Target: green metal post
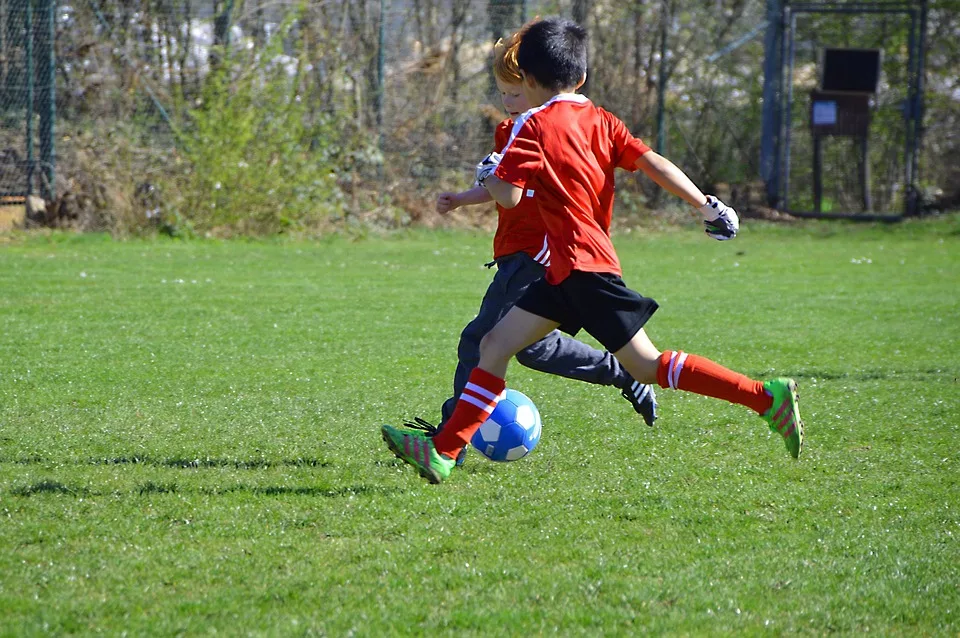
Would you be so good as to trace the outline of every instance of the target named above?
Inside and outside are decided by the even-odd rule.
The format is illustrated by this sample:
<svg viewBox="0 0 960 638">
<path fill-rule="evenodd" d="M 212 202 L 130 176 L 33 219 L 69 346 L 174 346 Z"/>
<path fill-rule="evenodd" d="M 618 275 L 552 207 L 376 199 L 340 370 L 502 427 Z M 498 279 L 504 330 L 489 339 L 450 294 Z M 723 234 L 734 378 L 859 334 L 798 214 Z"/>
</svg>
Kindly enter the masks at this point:
<svg viewBox="0 0 960 638">
<path fill-rule="evenodd" d="M 780 200 L 780 139 L 782 102 L 782 90 L 781 83 L 783 72 L 782 67 L 783 27 L 782 6 L 780 0 L 766 0 L 767 22 L 764 47 L 762 119 L 761 132 L 760 163 L 761 176 L 765 183 L 768 205 L 779 206 Z"/>
<path fill-rule="evenodd" d="M 33 126 L 34 106 L 34 80 L 33 40 L 34 36 L 32 8 L 33 0 L 25 0 L 25 46 L 27 93 L 25 113 L 26 113 L 27 173 L 26 195 L 32 195 L 33 191 L 34 154 Z"/>
<path fill-rule="evenodd" d="M 378 38 L 377 79 L 377 88 L 375 96 L 375 113 L 378 138 L 377 144 L 381 159 L 378 165 L 378 175 L 382 186 L 385 178 L 383 157 L 384 149 L 383 117 L 384 111 L 385 85 L 385 25 L 387 17 L 387 5 L 386 0 L 380 0 L 379 30 Z M 384 203 L 385 188 L 379 188 L 381 205 Z"/>
<path fill-rule="evenodd" d="M 666 59 L 667 53 L 667 41 L 670 12 L 668 2 L 664 0 L 661 7 L 663 11 L 660 50 L 660 60 L 658 76 L 658 85 L 657 108 L 656 125 L 657 129 L 656 150 L 657 154 L 663 154 L 665 145 L 665 127 L 664 123 L 665 99 L 668 72 Z"/>
<path fill-rule="evenodd" d="M 45 199 L 52 200 L 56 196 L 55 180 L 55 118 L 56 114 L 55 95 L 55 49 L 56 27 L 55 22 L 56 0 L 44 0 L 45 5 L 42 16 L 40 33 L 45 47 L 41 49 L 38 61 L 40 99 L 38 104 L 40 120 L 39 136 L 40 140 L 40 157 L 43 180 L 41 192 Z"/>
<path fill-rule="evenodd" d="M 227 0 L 226 4 L 221 13 L 215 16 L 214 20 L 215 42 L 221 44 L 228 50 L 231 40 L 232 13 L 234 6 L 234 0 Z"/>
<path fill-rule="evenodd" d="M 385 33 L 386 11 L 386 0 L 380 0 L 379 32 L 378 33 L 377 88 L 375 99 L 376 121 L 380 137 L 381 153 L 382 151 L 382 131 L 384 100 L 385 68 Z"/>
</svg>

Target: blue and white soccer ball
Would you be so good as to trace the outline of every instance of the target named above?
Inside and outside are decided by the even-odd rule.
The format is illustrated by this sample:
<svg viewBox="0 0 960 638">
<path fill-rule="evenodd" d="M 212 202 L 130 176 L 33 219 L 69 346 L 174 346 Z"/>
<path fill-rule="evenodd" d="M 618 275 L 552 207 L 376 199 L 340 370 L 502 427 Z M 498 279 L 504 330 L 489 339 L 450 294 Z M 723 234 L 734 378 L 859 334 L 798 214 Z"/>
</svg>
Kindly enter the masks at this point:
<svg viewBox="0 0 960 638">
<path fill-rule="evenodd" d="M 498 462 L 514 461 L 528 455 L 538 444 L 541 434 L 541 419 L 537 408 L 529 398 L 519 391 L 507 389 L 505 397 L 501 398 L 493 412 L 472 437 L 471 443 L 474 448 L 489 459 Z"/>
</svg>

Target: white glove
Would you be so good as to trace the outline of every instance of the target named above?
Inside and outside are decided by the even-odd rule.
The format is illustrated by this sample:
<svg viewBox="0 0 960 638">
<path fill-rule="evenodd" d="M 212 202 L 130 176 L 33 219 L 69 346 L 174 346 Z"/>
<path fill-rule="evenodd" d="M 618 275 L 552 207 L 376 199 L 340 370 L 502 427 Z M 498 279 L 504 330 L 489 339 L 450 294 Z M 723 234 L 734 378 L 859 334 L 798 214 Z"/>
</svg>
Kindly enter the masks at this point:
<svg viewBox="0 0 960 638">
<path fill-rule="evenodd" d="M 501 153 L 496 152 L 492 152 L 483 159 L 476 167 L 476 180 L 475 184 L 479 186 L 483 186 L 485 180 L 495 171 L 503 157 Z"/>
<path fill-rule="evenodd" d="M 706 204 L 698 209 L 704 218 L 705 232 L 709 237 L 722 241 L 733 239 L 739 230 L 739 218 L 735 210 L 712 195 L 708 195 Z"/>
</svg>

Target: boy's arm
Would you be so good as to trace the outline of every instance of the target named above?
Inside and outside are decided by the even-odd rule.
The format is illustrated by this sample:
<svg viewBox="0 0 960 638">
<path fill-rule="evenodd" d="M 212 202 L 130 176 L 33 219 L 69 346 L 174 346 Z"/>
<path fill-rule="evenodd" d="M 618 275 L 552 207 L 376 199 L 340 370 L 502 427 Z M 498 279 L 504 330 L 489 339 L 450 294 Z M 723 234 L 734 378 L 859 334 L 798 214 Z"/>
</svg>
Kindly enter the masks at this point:
<svg viewBox="0 0 960 638">
<path fill-rule="evenodd" d="M 636 163 L 637 168 L 649 176 L 653 181 L 666 190 L 682 199 L 698 210 L 708 202 L 707 198 L 681 170 L 669 160 L 653 151 L 649 151 L 640 156 Z"/>
<path fill-rule="evenodd" d="M 439 214 L 444 215 L 460 206 L 481 204 L 489 202 L 493 200 L 490 194 L 482 186 L 476 186 L 468 190 L 459 193 L 445 192 L 441 193 L 438 197 L 436 205 L 436 209 Z"/>
<path fill-rule="evenodd" d="M 492 174 L 484 178 L 482 183 L 485 190 L 498 204 L 507 209 L 511 209 L 517 206 L 521 200 L 523 190 L 520 188 L 500 179 Z"/>
<path fill-rule="evenodd" d="M 735 210 L 714 197 L 705 196 L 681 170 L 667 159 L 652 151 L 647 151 L 636 162 L 636 167 L 644 172 L 661 187 L 682 199 L 698 210 L 704 222 L 706 234 L 712 238 L 723 241 L 733 239 L 739 230 L 739 218 Z"/>
<path fill-rule="evenodd" d="M 502 154 L 494 152 L 486 157 L 477 165 L 476 172 L 477 184 L 484 188 L 497 203 L 504 208 L 511 209 L 518 205 L 522 197 L 523 189 L 513 185 L 499 178 L 494 174 L 503 158 Z"/>
</svg>

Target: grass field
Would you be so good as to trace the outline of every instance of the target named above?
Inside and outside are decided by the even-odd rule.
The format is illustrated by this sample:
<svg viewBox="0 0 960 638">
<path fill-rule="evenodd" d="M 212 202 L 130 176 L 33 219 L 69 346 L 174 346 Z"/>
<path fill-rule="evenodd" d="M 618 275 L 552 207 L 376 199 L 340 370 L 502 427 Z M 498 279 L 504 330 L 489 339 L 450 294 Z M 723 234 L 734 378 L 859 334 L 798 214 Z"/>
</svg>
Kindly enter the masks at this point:
<svg viewBox="0 0 960 638">
<path fill-rule="evenodd" d="M 712 242 L 693 229 L 617 236 L 628 284 L 662 303 L 648 330 L 656 344 L 703 354 L 755 377 L 791 375 L 799 381 L 808 438 L 802 460 L 794 462 L 760 419 L 737 405 L 660 389 L 661 417 L 654 429 L 646 428 L 616 391 L 537 374 L 512 364 L 507 382 L 534 398 L 545 421 L 543 438 L 533 455 L 513 464 L 493 464 L 474 455 L 445 485 L 429 486 L 389 454 L 379 437 L 379 425 L 418 415 L 434 421 L 450 388 L 459 329 L 472 317 L 487 283 L 488 236 L 448 232 L 317 242 L 114 241 L 100 236 L 13 237 L 0 247 L 0 635 L 73 634 L 464 635 L 801 634 L 958 635 L 960 619 L 960 218 L 879 227 L 821 223 L 787 228 L 748 222 L 736 242 Z"/>
</svg>

